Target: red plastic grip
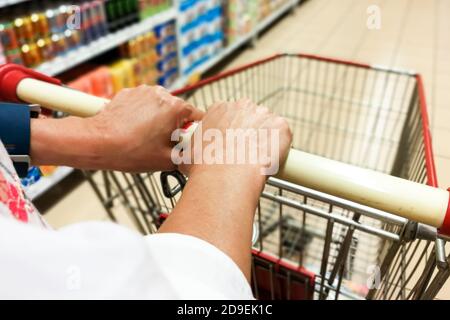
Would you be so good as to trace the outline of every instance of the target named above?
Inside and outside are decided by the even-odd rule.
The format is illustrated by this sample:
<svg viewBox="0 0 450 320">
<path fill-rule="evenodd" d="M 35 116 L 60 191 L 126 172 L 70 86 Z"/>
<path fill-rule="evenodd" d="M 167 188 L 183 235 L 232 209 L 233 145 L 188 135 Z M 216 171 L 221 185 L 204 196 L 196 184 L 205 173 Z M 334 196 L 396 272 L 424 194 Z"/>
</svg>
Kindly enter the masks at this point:
<svg viewBox="0 0 450 320">
<path fill-rule="evenodd" d="M 184 130 L 188 130 L 194 123 L 195 122 L 188 122 L 186 123 L 182 126 L 183 131 Z"/>
<path fill-rule="evenodd" d="M 18 85 L 23 79 L 30 78 L 58 85 L 62 84 L 60 80 L 50 77 L 35 71 L 19 65 L 13 64 L 5 64 L 0 66 L 0 100 L 6 102 L 22 102 L 17 95 L 17 89 Z"/>
</svg>

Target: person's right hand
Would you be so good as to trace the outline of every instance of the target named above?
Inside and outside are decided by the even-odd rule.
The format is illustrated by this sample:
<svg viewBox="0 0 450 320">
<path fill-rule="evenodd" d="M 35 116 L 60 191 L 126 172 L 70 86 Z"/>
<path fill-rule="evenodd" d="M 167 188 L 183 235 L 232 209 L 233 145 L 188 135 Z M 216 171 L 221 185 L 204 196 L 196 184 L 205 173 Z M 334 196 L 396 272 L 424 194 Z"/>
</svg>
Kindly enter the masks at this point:
<svg viewBox="0 0 450 320">
<path fill-rule="evenodd" d="M 247 99 L 243 99 L 236 102 L 218 102 L 209 108 L 201 123 L 202 127 L 203 136 L 206 137 L 208 130 L 213 129 L 223 137 L 223 157 L 225 164 L 186 164 L 179 166 L 180 170 L 189 176 L 201 171 L 234 169 L 232 170 L 244 169 L 240 171 L 252 172 L 255 168 L 263 178 L 262 181 L 266 178 L 263 174 L 261 168 L 267 167 L 268 163 L 261 163 L 261 159 L 260 155 L 268 156 L 271 162 L 277 162 L 280 167 L 286 160 L 292 141 L 292 135 L 287 121 L 283 118 L 272 113 L 265 107 L 259 106 Z M 227 139 L 227 133 L 234 132 L 239 136 L 239 129 L 242 133 L 249 128 L 253 133 L 263 132 L 267 133 L 267 140 L 269 148 L 264 151 L 264 144 L 259 137 L 252 142 L 256 145 L 258 152 L 257 163 L 251 163 L 249 156 L 250 150 L 249 139 L 245 145 L 245 149 L 239 149 L 238 144 L 231 145 Z M 235 155 L 234 159 L 237 160 L 237 153 L 244 150 L 246 154 L 244 163 L 226 163 L 226 154 L 230 152 Z M 204 155 L 205 148 L 208 148 L 208 143 L 203 142 L 202 148 L 196 148 L 192 146 L 195 144 L 193 137 L 191 140 L 191 154 Z M 279 138 L 273 141 L 270 134 L 277 134 Z M 245 138 L 250 139 L 250 135 Z"/>
<path fill-rule="evenodd" d="M 179 166 L 181 170 L 189 175 L 189 180 L 178 203 L 158 232 L 163 233 L 178 233 L 192 236 L 203 240 L 213 245 L 226 254 L 237 264 L 246 277 L 250 282 L 251 267 L 252 226 L 259 198 L 265 184 L 267 176 L 261 172 L 261 167 L 266 167 L 264 163 L 224 164 L 208 164 L 204 163 Z M 202 121 L 203 138 L 207 138 L 208 132 L 215 132 L 215 137 L 220 136 L 224 139 L 230 130 L 251 129 L 257 132 L 260 130 L 279 134 L 273 146 L 273 154 L 281 167 L 287 157 L 292 139 L 292 135 L 286 120 L 273 114 L 266 108 L 257 105 L 248 100 L 241 100 L 236 102 L 220 102 L 210 107 Z M 220 143 L 213 143 L 216 151 L 222 151 L 224 155 L 229 151 L 239 152 L 239 148 L 235 149 L 225 143 L 220 150 Z M 199 152 L 206 156 L 211 149 L 211 145 L 203 142 Z M 256 149 L 263 151 L 263 143 L 257 138 Z M 196 140 L 193 136 L 193 141 L 195 153 Z M 241 148 L 245 152 L 249 152 L 249 148 Z M 223 276 L 229 277 L 231 273 Z"/>
</svg>

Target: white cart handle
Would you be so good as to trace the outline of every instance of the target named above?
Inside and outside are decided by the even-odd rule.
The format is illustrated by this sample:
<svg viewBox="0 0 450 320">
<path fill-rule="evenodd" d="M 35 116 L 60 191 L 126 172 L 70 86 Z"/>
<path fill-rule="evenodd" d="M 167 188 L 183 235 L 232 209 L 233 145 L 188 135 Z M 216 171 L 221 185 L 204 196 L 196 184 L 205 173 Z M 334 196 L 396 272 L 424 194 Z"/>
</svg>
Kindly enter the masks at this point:
<svg viewBox="0 0 450 320">
<path fill-rule="evenodd" d="M 438 228 L 441 234 L 450 235 L 450 223 L 449 192 L 444 190 L 413 182 L 374 171 L 357 167 L 292 149 L 290 152 L 286 163 L 277 176 L 284 180 L 381 210 L 389 212 L 405 218 Z M 62 111 L 79 116 L 86 117 L 94 115 L 104 107 L 108 100 L 96 97 L 67 88 L 26 77 L 18 82 L 16 92 L 19 99 L 28 103 L 37 104 L 58 111 Z M 0 89 L 2 89 L 1 76 L 0 77 Z"/>
</svg>

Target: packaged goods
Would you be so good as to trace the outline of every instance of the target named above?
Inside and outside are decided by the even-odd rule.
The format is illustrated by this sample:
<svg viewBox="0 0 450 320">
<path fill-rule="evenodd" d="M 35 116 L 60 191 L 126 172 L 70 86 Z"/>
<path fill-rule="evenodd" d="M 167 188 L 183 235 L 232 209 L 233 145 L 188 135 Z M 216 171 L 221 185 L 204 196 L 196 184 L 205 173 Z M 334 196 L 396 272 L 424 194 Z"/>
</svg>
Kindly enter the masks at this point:
<svg viewBox="0 0 450 320">
<path fill-rule="evenodd" d="M 19 45 L 14 29 L 13 23 L 11 22 L 0 22 L 0 41 L 5 51 L 19 49 Z"/>
<path fill-rule="evenodd" d="M 180 1 L 179 10 L 180 13 L 178 26 L 180 35 L 179 44 L 181 48 L 180 61 L 181 70 L 182 74 L 187 75 L 191 74 L 200 66 L 219 52 L 223 47 L 224 42 L 223 23 L 223 11 L 221 1 L 215 0 L 185 0 Z"/>
</svg>

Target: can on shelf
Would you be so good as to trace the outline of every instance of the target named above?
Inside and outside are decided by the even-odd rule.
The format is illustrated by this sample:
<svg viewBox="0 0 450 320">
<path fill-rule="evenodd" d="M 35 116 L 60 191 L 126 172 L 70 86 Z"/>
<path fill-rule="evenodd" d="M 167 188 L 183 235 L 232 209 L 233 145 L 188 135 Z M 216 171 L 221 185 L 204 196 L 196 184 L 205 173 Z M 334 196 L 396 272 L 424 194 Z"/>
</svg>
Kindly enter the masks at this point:
<svg viewBox="0 0 450 320">
<path fill-rule="evenodd" d="M 31 18 L 29 17 L 19 17 L 14 20 L 14 28 L 16 35 L 18 41 L 20 45 L 23 45 L 33 41 L 35 37 L 33 30 Z"/>
<path fill-rule="evenodd" d="M 150 31 L 151 32 L 148 32 L 144 35 L 145 39 L 145 43 L 146 49 L 147 51 L 154 50 L 157 44 L 158 40 L 154 32 Z"/>
<path fill-rule="evenodd" d="M 59 33 L 63 33 L 67 28 L 68 30 L 68 23 L 70 15 L 69 8 L 67 5 L 60 5 L 56 10 L 55 8 L 56 16 L 57 32 Z"/>
<path fill-rule="evenodd" d="M 43 13 L 34 13 L 30 15 L 30 19 L 32 24 L 32 28 L 36 36 L 40 38 L 45 37 L 49 35 L 50 31 L 46 15 Z"/>
<path fill-rule="evenodd" d="M 24 64 L 22 57 L 20 48 L 18 48 L 14 49 L 5 51 L 5 54 L 6 60 L 8 63 L 19 64 Z"/>
<path fill-rule="evenodd" d="M 65 29 L 64 35 L 67 48 L 69 50 L 73 49 L 78 48 L 81 42 L 80 33 L 78 30 L 73 30 L 67 29 L 66 31 Z"/>
<path fill-rule="evenodd" d="M 60 31 L 60 26 L 61 22 L 59 17 L 59 13 L 58 10 L 54 9 L 47 9 L 45 13 L 46 18 L 48 23 L 49 31 L 52 34 L 59 33 Z"/>
<path fill-rule="evenodd" d="M 48 61 L 54 58 L 55 56 L 55 52 L 52 41 L 49 37 L 45 37 L 47 38 L 42 38 L 37 40 L 36 44 L 38 48 L 41 57 L 43 61 Z"/>
<path fill-rule="evenodd" d="M 42 59 L 38 48 L 36 44 L 23 44 L 21 48 L 22 58 L 25 65 L 25 66 L 30 67 L 35 67 L 42 63 Z"/>
<path fill-rule="evenodd" d="M 19 46 L 15 32 L 13 23 L 9 22 L 0 22 L 0 41 L 5 51 L 11 50 L 15 50 L 19 49 Z"/>
<path fill-rule="evenodd" d="M 107 32 L 107 24 L 103 1 L 97 0 L 90 2 L 90 13 L 92 22 L 95 28 L 95 31 L 98 37 L 106 36 Z"/>
<path fill-rule="evenodd" d="M 143 35 L 141 35 L 136 38 L 136 53 L 135 57 L 138 57 L 146 53 L 145 38 Z"/>
<path fill-rule="evenodd" d="M 53 34 L 51 37 L 51 39 L 53 46 L 55 54 L 56 55 L 60 55 L 64 54 L 67 50 L 67 46 L 64 34 Z"/>
</svg>

